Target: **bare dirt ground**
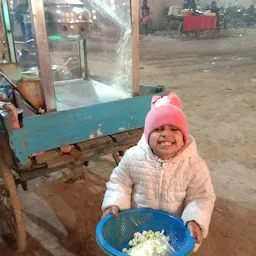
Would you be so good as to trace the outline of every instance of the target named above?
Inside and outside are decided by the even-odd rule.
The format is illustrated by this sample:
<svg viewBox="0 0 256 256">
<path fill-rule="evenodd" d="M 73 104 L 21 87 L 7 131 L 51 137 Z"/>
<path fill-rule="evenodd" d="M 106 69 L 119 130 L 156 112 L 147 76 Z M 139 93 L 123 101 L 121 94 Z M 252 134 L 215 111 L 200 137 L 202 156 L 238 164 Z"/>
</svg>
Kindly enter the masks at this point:
<svg viewBox="0 0 256 256">
<path fill-rule="evenodd" d="M 245 38 L 239 39 L 210 40 L 193 42 L 181 42 L 158 38 L 150 38 L 142 42 L 141 49 L 142 62 L 141 79 L 143 83 L 158 84 L 164 85 L 170 90 L 177 92 L 182 97 L 184 109 L 189 121 L 191 133 L 197 140 L 200 154 L 207 162 L 211 170 L 216 192 L 220 196 L 236 202 L 243 203 L 250 207 L 255 208 L 256 202 L 256 193 L 255 186 L 256 176 L 255 172 L 256 158 L 255 150 L 256 134 L 256 121 L 255 117 L 256 101 L 256 86 L 250 79 L 256 77 L 255 70 L 256 64 L 255 43 L 250 40 L 251 46 Z"/>
<path fill-rule="evenodd" d="M 189 121 L 191 134 L 197 139 L 199 152 L 209 165 L 216 193 L 218 197 L 211 224 L 209 235 L 200 250 L 196 255 L 201 256 L 227 256 L 231 255 L 248 256 L 254 256 L 256 251 L 256 172 L 256 155 L 255 151 L 256 139 L 256 83 L 251 79 L 256 78 L 256 34 L 253 30 L 243 38 L 190 41 L 183 41 L 157 37 L 142 38 L 141 45 L 141 82 L 151 84 L 161 84 L 174 91 L 182 98 L 184 109 Z M 104 255 L 96 245 L 94 229 L 101 215 L 100 207 L 105 188 L 105 180 L 94 175 L 95 171 L 107 180 L 115 164 L 109 156 L 91 162 L 89 166 L 90 173 L 83 174 L 77 179 L 71 179 L 64 181 L 46 182 L 36 189 L 36 193 L 45 198 L 63 224 L 68 233 L 68 237 L 62 237 L 57 235 L 59 243 L 74 255 L 99 256 Z M 30 238 L 29 250 L 24 256 L 49 256 L 56 255 L 44 249 L 35 239 Z M 16 255 L 11 251 L 6 251 L 0 247 L 1 255 L 7 256 Z"/>
</svg>

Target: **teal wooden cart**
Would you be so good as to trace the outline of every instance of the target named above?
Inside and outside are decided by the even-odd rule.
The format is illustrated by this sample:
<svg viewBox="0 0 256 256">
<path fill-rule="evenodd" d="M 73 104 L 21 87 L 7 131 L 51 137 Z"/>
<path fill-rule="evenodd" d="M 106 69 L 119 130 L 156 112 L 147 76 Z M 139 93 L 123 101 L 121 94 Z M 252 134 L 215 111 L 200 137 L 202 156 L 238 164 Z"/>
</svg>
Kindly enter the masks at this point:
<svg viewBox="0 0 256 256">
<path fill-rule="evenodd" d="M 27 242 L 25 226 L 23 220 L 21 203 L 18 197 L 17 186 L 21 185 L 26 191 L 28 180 L 57 171 L 70 164 L 87 164 L 92 157 L 99 155 L 113 154 L 117 164 L 120 156 L 128 148 L 136 144 L 143 132 L 145 116 L 149 109 L 152 95 L 164 91 L 162 86 L 139 85 L 139 62 L 138 1 L 123 0 L 121 5 L 116 4 L 112 1 L 96 0 L 88 6 L 77 0 L 70 1 L 66 0 L 28 0 L 28 6 L 13 6 L 13 1 L 2 0 L 2 10 L 5 27 L 5 38 L 7 43 L 9 56 L 9 63 L 0 65 L 1 74 L 7 78 L 2 80 L 14 93 L 14 98 L 8 100 L 17 108 L 22 109 L 23 116 L 19 116 L 19 128 L 15 127 L 10 110 L 11 104 L 2 104 L 4 108 L 0 112 L 0 218 L 1 228 L 15 243 L 18 250 L 22 251 L 26 248 Z M 20 17 L 21 9 L 25 10 L 21 23 L 17 24 L 17 17 Z M 62 150 L 61 146 L 66 146 L 69 150 Z"/>
</svg>

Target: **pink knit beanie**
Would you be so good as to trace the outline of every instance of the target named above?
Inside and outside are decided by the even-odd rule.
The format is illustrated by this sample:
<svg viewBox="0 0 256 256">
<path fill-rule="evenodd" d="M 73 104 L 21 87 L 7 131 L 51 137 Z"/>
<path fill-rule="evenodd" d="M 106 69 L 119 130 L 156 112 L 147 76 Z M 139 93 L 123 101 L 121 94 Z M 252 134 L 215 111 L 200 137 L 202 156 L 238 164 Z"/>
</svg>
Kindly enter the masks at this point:
<svg viewBox="0 0 256 256">
<path fill-rule="evenodd" d="M 185 146 L 188 144 L 188 136 L 189 136 L 187 120 L 185 115 L 181 109 L 181 101 L 179 97 L 174 93 L 169 94 L 164 96 L 153 96 L 151 104 L 151 109 L 146 117 L 144 131 L 145 136 L 148 142 L 151 133 L 156 129 L 164 125 L 170 125 L 175 127 L 179 129 L 183 133 Z"/>
</svg>

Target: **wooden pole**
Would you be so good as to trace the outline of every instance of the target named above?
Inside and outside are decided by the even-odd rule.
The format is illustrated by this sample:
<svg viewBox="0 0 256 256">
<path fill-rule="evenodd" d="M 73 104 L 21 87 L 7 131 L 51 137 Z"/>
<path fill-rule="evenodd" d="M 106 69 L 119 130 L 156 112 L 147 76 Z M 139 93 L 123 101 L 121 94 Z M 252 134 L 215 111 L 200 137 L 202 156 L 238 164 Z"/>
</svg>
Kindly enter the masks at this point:
<svg viewBox="0 0 256 256">
<path fill-rule="evenodd" d="M 132 27 L 132 69 L 133 79 L 132 83 L 133 89 L 133 97 L 139 96 L 140 82 L 139 63 L 140 65 L 139 52 L 139 46 L 140 48 L 139 39 L 139 0 L 131 0 L 131 7 Z"/>
<path fill-rule="evenodd" d="M 17 245 L 17 250 L 20 252 L 24 251 L 27 245 L 27 236 L 24 222 L 23 217 L 21 201 L 19 199 L 17 190 L 14 178 L 12 173 L 8 166 L 4 157 L 4 153 L 1 148 L 0 151 L 0 173 L 2 178 L 4 182 L 5 187 L 7 188 L 9 193 L 10 201 L 14 216 L 15 216 L 15 220 L 11 218 L 8 214 L 7 218 L 12 219 L 8 223 L 11 227 L 16 233 Z M 3 204 L 2 200 L 0 203 Z"/>
<path fill-rule="evenodd" d="M 41 89 L 43 97 L 45 104 L 46 112 L 55 112 L 57 107 L 56 106 L 56 100 L 55 93 L 53 76 L 51 70 L 51 63 L 46 26 L 44 9 L 43 0 L 32 0 L 28 1 L 30 8 L 32 16 L 32 24 L 34 27 L 34 33 L 36 46 L 38 54 L 38 62 L 40 70 L 40 81 Z"/>
</svg>

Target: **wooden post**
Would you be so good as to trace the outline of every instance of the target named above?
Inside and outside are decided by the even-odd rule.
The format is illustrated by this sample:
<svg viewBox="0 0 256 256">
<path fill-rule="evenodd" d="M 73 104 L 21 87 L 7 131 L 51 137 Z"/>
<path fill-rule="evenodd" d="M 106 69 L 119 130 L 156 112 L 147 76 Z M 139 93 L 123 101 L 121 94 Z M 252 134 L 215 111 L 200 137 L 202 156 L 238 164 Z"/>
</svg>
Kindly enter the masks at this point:
<svg viewBox="0 0 256 256">
<path fill-rule="evenodd" d="M 38 62 L 40 70 L 40 82 L 42 94 L 45 104 L 46 112 L 52 112 L 56 111 L 56 101 L 53 76 L 51 70 L 51 63 L 49 47 L 48 42 L 47 31 L 46 27 L 43 0 L 31 0 L 28 1 L 30 8 L 32 16 L 32 24 L 34 27 L 34 33 L 36 45 L 38 56 Z"/>
<path fill-rule="evenodd" d="M 139 46 L 140 48 L 139 39 L 139 1 L 137 0 L 131 0 L 131 7 L 132 27 L 132 69 L 133 79 L 132 83 L 133 89 L 133 97 L 139 96 L 140 83 L 139 64 L 140 66 L 139 53 Z"/>
<path fill-rule="evenodd" d="M 12 213 L 14 214 L 14 218 L 8 214 L 9 212 L 7 211 L 4 216 L 4 220 L 6 221 L 8 226 L 11 230 L 11 232 L 15 232 L 15 234 L 12 234 L 16 240 L 17 246 L 17 250 L 20 252 L 24 251 L 27 245 L 27 237 L 26 230 L 23 218 L 22 206 L 18 196 L 18 193 L 13 174 L 12 173 L 11 169 L 9 169 L 8 165 L 5 160 L 4 155 L 3 149 L 1 149 L 0 152 L 0 172 L 2 179 L 3 177 L 4 184 L 7 189 L 10 201 L 10 207 L 12 207 Z M 3 209 L 7 210 L 5 205 L 3 207 L 4 202 L 1 198 L 0 204 L 2 204 L 0 208 Z"/>
</svg>

